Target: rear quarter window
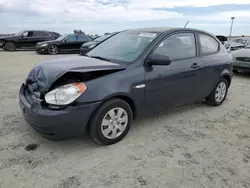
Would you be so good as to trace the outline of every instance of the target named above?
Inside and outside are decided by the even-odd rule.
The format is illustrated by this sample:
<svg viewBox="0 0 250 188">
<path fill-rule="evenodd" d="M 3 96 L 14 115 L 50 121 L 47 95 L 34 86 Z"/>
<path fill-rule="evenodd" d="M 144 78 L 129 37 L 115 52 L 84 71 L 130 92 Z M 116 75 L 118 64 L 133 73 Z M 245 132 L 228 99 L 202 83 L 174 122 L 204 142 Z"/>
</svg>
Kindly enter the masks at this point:
<svg viewBox="0 0 250 188">
<path fill-rule="evenodd" d="M 199 34 L 199 38 L 201 50 L 201 53 L 204 55 L 213 54 L 218 52 L 219 50 L 219 44 L 217 40 L 216 40 L 212 37 L 208 35 L 204 34 Z"/>
</svg>

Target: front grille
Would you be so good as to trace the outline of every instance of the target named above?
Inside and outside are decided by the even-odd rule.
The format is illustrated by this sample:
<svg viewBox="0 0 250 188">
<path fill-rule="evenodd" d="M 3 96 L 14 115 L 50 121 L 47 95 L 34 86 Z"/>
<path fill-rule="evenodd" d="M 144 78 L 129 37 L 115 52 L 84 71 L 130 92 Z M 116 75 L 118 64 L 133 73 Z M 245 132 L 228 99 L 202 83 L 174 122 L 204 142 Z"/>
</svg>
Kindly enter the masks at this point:
<svg viewBox="0 0 250 188">
<path fill-rule="evenodd" d="M 239 61 L 250 62 L 250 57 L 237 57 L 236 60 Z"/>
</svg>

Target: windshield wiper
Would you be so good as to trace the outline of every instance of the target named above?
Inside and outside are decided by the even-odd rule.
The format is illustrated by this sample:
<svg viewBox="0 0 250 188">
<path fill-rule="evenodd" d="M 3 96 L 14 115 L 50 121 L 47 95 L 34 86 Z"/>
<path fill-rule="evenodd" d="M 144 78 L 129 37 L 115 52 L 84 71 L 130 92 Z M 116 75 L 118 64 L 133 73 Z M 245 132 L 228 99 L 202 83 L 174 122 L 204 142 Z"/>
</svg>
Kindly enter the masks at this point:
<svg viewBox="0 0 250 188">
<path fill-rule="evenodd" d="M 106 58 L 99 56 L 88 56 L 88 57 L 102 60 L 112 62 L 112 61 Z"/>
</svg>

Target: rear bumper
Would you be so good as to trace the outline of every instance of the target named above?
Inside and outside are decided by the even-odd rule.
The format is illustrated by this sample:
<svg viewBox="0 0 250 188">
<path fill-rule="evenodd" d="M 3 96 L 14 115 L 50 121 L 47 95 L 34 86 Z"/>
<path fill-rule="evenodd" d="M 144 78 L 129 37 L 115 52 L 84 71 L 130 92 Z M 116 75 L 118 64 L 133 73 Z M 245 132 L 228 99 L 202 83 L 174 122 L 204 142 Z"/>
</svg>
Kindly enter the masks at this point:
<svg viewBox="0 0 250 188">
<path fill-rule="evenodd" d="M 20 89 L 19 98 L 19 103 L 24 117 L 27 122 L 37 131 L 44 137 L 50 139 L 66 139 L 77 136 L 86 134 L 86 128 L 89 121 L 91 115 L 94 111 L 101 103 L 101 102 L 94 103 L 86 105 L 82 105 L 77 107 L 72 107 L 70 106 L 65 109 L 61 110 L 52 110 L 45 108 L 41 107 L 41 102 L 34 100 L 32 103 L 25 98 L 24 91 L 25 86 L 23 84 Z"/>
</svg>

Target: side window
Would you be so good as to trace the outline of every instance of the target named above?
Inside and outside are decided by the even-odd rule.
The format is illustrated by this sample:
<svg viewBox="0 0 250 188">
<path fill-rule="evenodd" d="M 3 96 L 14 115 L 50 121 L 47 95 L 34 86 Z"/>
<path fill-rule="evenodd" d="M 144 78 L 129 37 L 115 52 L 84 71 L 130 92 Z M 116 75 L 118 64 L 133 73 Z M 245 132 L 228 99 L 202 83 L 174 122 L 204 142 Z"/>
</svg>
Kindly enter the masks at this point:
<svg viewBox="0 0 250 188">
<path fill-rule="evenodd" d="M 77 41 L 77 39 L 76 35 L 68 35 L 67 40 L 68 41 Z"/>
<path fill-rule="evenodd" d="M 33 37 L 33 32 L 31 31 L 26 31 L 28 32 L 24 32 L 22 35 L 22 36 L 27 37 Z"/>
<path fill-rule="evenodd" d="M 84 35 L 78 35 L 78 36 L 77 40 L 80 41 L 90 41 L 89 37 L 88 37 Z"/>
<path fill-rule="evenodd" d="M 39 31 L 34 31 L 34 32 L 33 36 L 36 37 L 49 37 L 50 36 L 47 32 Z"/>
<path fill-rule="evenodd" d="M 213 38 L 207 35 L 203 34 L 199 34 L 200 43 L 201 47 L 201 50 L 202 54 L 209 54 L 216 53 L 219 49 L 219 43 Z"/>
<path fill-rule="evenodd" d="M 196 55 L 196 46 L 194 33 L 178 33 L 180 34 L 176 34 L 172 35 L 164 40 L 157 48 L 153 53 L 156 54 L 160 55 L 164 55 L 169 56 L 172 61 L 175 60 L 189 58 L 195 57 Z"/>
</svg>

